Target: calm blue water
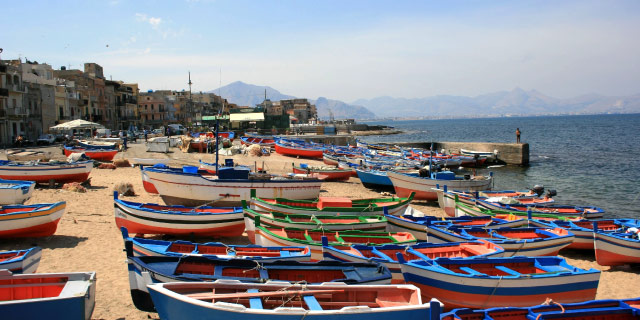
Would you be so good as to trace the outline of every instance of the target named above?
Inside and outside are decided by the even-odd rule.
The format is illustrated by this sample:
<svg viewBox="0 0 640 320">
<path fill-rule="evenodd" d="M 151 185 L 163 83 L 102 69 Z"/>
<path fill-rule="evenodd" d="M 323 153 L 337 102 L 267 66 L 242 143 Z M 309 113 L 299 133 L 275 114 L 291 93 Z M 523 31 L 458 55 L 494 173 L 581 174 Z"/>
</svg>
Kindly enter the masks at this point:
<svg viewBox="0 0 640 320">
<path fill-rule="evenodd" d="M 368 142 L 404 142 L 417 141 L 422 142 L 439 141 L 502 142 L 515 143 L 515 130 L 520 127 L 521 135 L 521 142 L 530 143 L 530 165 L 526 167 L 512 166 L 488 169 L 484 171 L 493 171 L 496 178 L 494 190 L 507 189 L 525 189 L 541 183 L 547 189 L 556 189 L 559 195 L 555 197 L 557 203 L 585 206 L 597 206 L 605 209 L 605 217 L 640 218 L 640 113 L 629 115 L 606 115 L 473 119 L 396 121 L 382 121 L 370 123 L 388 125 L 404 131 L 401 135 L 371 136 L 361 139 Z"/>
</svg>

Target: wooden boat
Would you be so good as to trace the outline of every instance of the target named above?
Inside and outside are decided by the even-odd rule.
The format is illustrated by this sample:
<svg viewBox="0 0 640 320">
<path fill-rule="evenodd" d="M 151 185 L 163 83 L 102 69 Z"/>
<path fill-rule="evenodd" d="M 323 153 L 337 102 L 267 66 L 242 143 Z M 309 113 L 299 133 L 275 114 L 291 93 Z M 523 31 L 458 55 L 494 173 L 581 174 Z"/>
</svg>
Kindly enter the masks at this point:
<svg viewBox="0 0 640 320">
<path fill-rule="evenodd" d="M 221 169 L 231 167 L 236 167 L 251 171 L 251 167 L 243 165 L 233 165 L 233 162 L 229 162 L 229 164 L 225 163 L 226 164 L 218 164 L 218 166 L 217 167 L 215 163 L 204 162 L 206 161 L 199 160 L 200 165 L 199 166 L 198 173 L 206 175 L 208 174 L 211 175 L 216 175 L 216 168 Z M 232 159 L 227 159 L 227 161 L 228 161 Z"/>
<path fill-rule="evenodd" d="M 288 214 L 304 214 L 308 215 L 329 214 L 368 215 L 382 215 L 385 209 L 392 215 L 400 215 L 406 210 L 413 199 L 413 194 L 405 198 L 392 197 L 382 198 L 356 199 L 352 199 L 340 197 L 318 197 L 318 200 L 300 200 L 280 198 L 265 198 L 252 196 L 250 205 L 251 209 L 258 211 L 273 212 Z"/>
<path fill-rule="evenodd" d="M 387 226 L 387 219 L 383 216 L 372 216 L 340 215 L 330 214 L 326 215 L 286 214 L 275 212 L 258 212 L 248 208 L 244 208 L 244 214 L 245 230 L 250 240 L 254 243 L 255 233 L 255 220 L 259 218 L 259 223 L 266 226 L 280 228 L 293 228 L 309 230 L 316 229 L 321 229 L 331 231 L 351 230 L 372 231 L 384 231 Z"/>
<path fill-rule="evenodd" d="M 422 303 L 419 288 L 407 285 L 349 285 L 329 283 L 314 285 L 268 282 L 264 284 L 245 283 L 226 281 L 214 282 L 168 283 L 150 285 L 149 290 L 160 317 L 165 320 L 186 319 L 235 319 L 239 320 L 268 319 L 342 320 L 363 319 L 371 320 L 406 319 L 416 319 L 437 320 L 431 314 L 439 314 L 440 302 Z"/>
<path fill-rule="evenodd" d="M 6 150 L 7 160 L 12 161 L 47 161 L 51 159 L 53 155 L 49 152 L 28 150 L 22 149 L 18 150 Z"/>
<path fill-rule="evenodd" d="M 154 185 L 150 180 L 143 168 L 145 167 L 141 166 L 140 165 L 140 170 L 142 178 L 142 182 L 144 190 L 149 193 L 156 194 L 158 194 L 158 192 Z"/>
<path fill-rule="evenodd" d="M 0 269 L 8 269 L 12 274 L 31 273 L 36 272 L 38 266 L 42 255 L 42 249 L 39 247 L 34 247 L 29 249 L 23 250 L 0 251 Z"/>
<path fill-rule="evenodd" d="M 527 257 L 459 259 L 439 258 L 432 260 L 421 260 L 405 261 L 400 254 L 402 272 L 406 282 L 420 287 L 423 299 L 436 298 L 444 303 L 446 308 L 466 307 L 471 308 L 484 308 L 506 306 L 522 307 L 539 304 L 549 298 L 558 303 L 571 303 L 594 299 L 599 281 L 600 271 L 594 269 L 584 270 L 568 264 L 562 257 Z"/>
<path fill-rule="evenodd" d="M 489 216 L 475 217 L 454 217 L 444 218 L 432 216 L 426 216 L 421 212 L 410 207 L 403 215 L 399 216 L 386 215 L 388 222 L 388 230 L 396 232 L 410 232 L 420 241 L 429 241 L 429 233 L 428 228 L 434 225 L 446 228 L 453 226 L 462 227 L 480 227 L 488 229 L 505 228 L 513 228 L 527 225 L 527 219 L 505 220 Z"/>
<path fill-rule="evenodd" d="M 66 208 L 66 202 L 51 203 L 28 205 L 11 205 L 3 206 L 0 210 L 0 238 L 33 237 L 44 237 L 52 235 L 55 233 L 59 221 Z"/>
<path fill-rule="evenodd" d="M 132 160 L 132 164 L 134 165 L 147 166 L 152 166 L 158 164 L 162 164 L 167 165 L 171 159 L 167 158 L 166 159 L 148 158 L 133 158 Z"/>
<path fill-rule="evenodd" d="M 218 242 L 196 243 L 181 240 L 171 241 L 159 240 L 134 237 L 130 237 L 126 228 L 122 227 L 121 230 L 125 244 L 126 251 L 130 245 L 132 251 L 129 255 L 136 256 L 176 256 L 178 257 L 191 255 L 218 258 L 227 258 L 246 259 L 262 261 L 281 260 L 309 261 L 311 256 L 309 248 L 301 246 L 295 247 L 265 247 L 254 245 L 229 245 Z"/>
<path fill-rule="evenodd" d="M 572 244 L 567 247 L 568 249 L 585 250 L 594 250 L 594 236 L 593 231 L 594 223 L 597 223 L 598 231 L 605 232 L 620 232 L 630 227 L 632 227 L 638 224 L 637 220 L 627 219 L 608 219 L 586 220 L 564 221 L 566 220 L 538 220 L 534 219 L 529 221 L 529 225 L 536 227 L 558 227 L 563 228 L 574 234 L 575 238 Z"/>
<path fill-rule="evenodd" d="M 594 245 L 596 261 L 599 265 L 606 266 L 614 266 L 640 263 L 640 224 L 620 232 L 610 232 L 596 231 L 598 223 L 596 221 L 594 229 Z"/>
<path fill-rule="evenodd" d="M 280 197 L 294 199 L 313 199 L 318 197 L 322 181 L 315 179 L 284 177 L 274 177 L 268 174 L 250 175 L 246 168 L 230 167 L 221 169 L 216 179 L 209 179 L 198 173 L 184 172 L 169 169 L 146 167 L 145 172 L 165 202 L 170 205 L 176 205 L 195 206 L 214 203 L 221 206 L 240 205 L 242 200 L 250 200 L 250 189 L 257 189 L 257 196 L 264 197 Z"/>
<path fill-rule="evenodd" d="M 319 146 L 306 143 L 304 141 L 292 140 L 279 139 L 275 141 L 275 151 L 279 154 L 290 156 L 309 158 L 323 158 L 324 147 Z"/>
<path fill-rule="evenodd" d="M 412 192 L 416 193 L 415 200 L 437 200 L 437 193 L 431 189 L 438 185 L 442 186 L 447 185 L 450 189 L 467 190 L 490 190 L 493 180 L 492 173 L 489 177 L 481 176 L 475 176 L 468 179 L 456 177 L 454 173 L 449 171 L 439 172 L 434 172 L 428 177 L 421 177 L 416 173 L 407 173 L 392 171 L 386 173 L 392 182 L 397 195 L 401 197 L 407 196 Z"/>
<path fill-rule="evenodd" d="M 309 166 L 306 164 L 301 164 L 298 166 L 293 166 L 292 172 L 296 174 L 316 174 L 324 177 L 324 181 L 341 181 L 348 180 L 352 175 L 352 169 L 345 169 L 326 167 L 319 167 Z"/>
<path fill-rule="evenodd" d="M 327 243 L 323 244 L 343 248 L 356 244 L 380 245 L 387 244 L 396 244 L 405 245 L 417 243 L 415 237 L 409 233 L 405 233 L 401 232 L 397 233 L 365 231 L 328 231 L 320 229 L 307 230 L 287 228 L 275 228 L 263 226 L 256 223 L 255 228 L 255 244 L 266 246 L 309 246 L 312 253 L 311 260 L 322 260 L 323 237 L 327 239 Z"/>
<path fill-rule="evenodd" d="M 600 208 L 591 206 L 589 207 L 585 207 L 561 205 L 551 205 L 547 204 L 543 205 L 535 205 L 504 204 L 497 202 L 490 202 L 483 200 L 476 200 L 477 204 L 486 208 L 506 211 L 512 213 L 526 214 L 528 210 L 535 214 L 556 214 L 576 217 L 580 217 L 584 219 L 593 219 L 602 218 L 604 214 L 604 210 Z"/>
<path fill-rule="evenodd" d="M 82 148 L 91 149 L 113 150 L 114 150 L 118 148 L 119 143 L 117 142 L 111 142 L 92 140 L 91 141 L 87 140 L 76 140 L 74 141 L 76 145 Z"/>
<path fill-rule="evenodd" d="M 126 227 L 130 232 L 140 234 L 196 235 L 217 237 L 240 236 L 244 230 L 244 225 L 242 208 L 236 207 L 214 207 L 206 206 L 196 207 L 170 206 L 148 203 L 137 203 L 118 199 L 118 193 L 114 191 L 114 212 L 116 224 L 119 228 Z"/>
<path fill-rule="evenodd" d="M 434 259 L 439 257 L 458 258 L 481 257 L 502 257 L 504 250 L 502 247 L 486 240 L 473 241 L 453 243 L 441 243 L 437 244 L 424 242 L 407 246 L 391 244 L 379 246 L 372 246 L 355 244 L 342 249 L 330 246 L 323 246 L 323 258 L 346 262 L 361 262 L 359 263 L 373 262 L 385 265 L 389 269 L 392 274 L 392 283 L 404 283 L 404 279 L 401 272 L 399 263 L 397 259 L 397 254 L 403 255 L 405 261 L 420 259 Z"/>
<path fill-rule="evenodd" d="M 84 153 L 88 157 L 94 160 L 103 161 L 111 161 L 119 151 L 115 149 L 94 149 L 75 147 L 64 146 L 64 153 L 67 157 L 74 153 Z"/>
<path fill-rule="evenodd" d="M 86 320 L 91 319 L 95 304 L 96 280 L 96 272 L 90 272 L 19 274 L 12 274 L 6 270 L 0 270 L 0 311 L 3 315 L 3 319 L 37 320 L 44 319 Z"/>
<path fill-rule="evenodd" d="M 35 182 L 31 181 L 10 180 L 0 179 L 0 205 L 15 204 L 21 204 L 30 198 L 34 190 L 35 186 Z"/>
<path fill-rule="evenodd" d="M 333 155 L 335 154 L 330 154 L 325 152 L 324 154 L 323 152 L 323 163 L 327 164 L 328 165 L 338 166 L 339 161 L 341 161 L 343 156 Z"/>
<path fill-rule="evenodd" d="M 386 171 L 377 170 L 373 169 L 366 169 L 356 168 L 355 170 L 359 179 L 364 186 L 368 188 L 379 189 L 393 189 L 393 184 L 389 178 Z"/>
<path fill-rule="evenodd" d="M 521 212 L 523 211 L 513 211 L 493 209 L 488 209 L 484 207 L 468 205 L 460 201 L 455 203 L 455 216 L 459 217 L 464 216 L 490 216 L 502 218 L 509 217 L 545 220 L 583 220 L 582 215 L 579 215 L 571 213 L 551 213 L 531 211 Z"/>
<path fill-rule="evenodd" d="M 131 295 L 135 306 L 140 310 L 152 312 L 154 308 L 146 286 L 155 283 L 180 282 L 193 282 L 223 280 L 239 280 L 246 283 L 263 283 L 268 280 L 285 281 L 296 283 L 302 282 L 312 284 L 317 284 L 327 282 L 337 282 L 351 284 L 389 284 L 391 280 L 391 273 L 386 267 L 370 263 L 343 263 L 335 261 L 306 262 L 290 261 L 281 261 L 259 262 L 254 260 L 240 259 L 219 259 L 194 256 L 172 257 L 157 257 L 153 256 L 141 257 L 128 256 L 128 270 Z"/>
<path fill-rule="evenodd" d="M 0 178 L 10 180 L 18 180 L 33 181 L 37 183 L 49 183 L 53 181 L 57 183 L 76 182 L 84 182 L 88 177 L 93 167 L 93 161 L 63 162 L 33 163 L 23 163 L 0 160 Z"/>
<path fill-rule="evenodd" d="M 271 138 L 267 138 L 253 137 L 244 136 L 240 138 L 241 140 L 241 144 L 246 145 L 258 144 L 259 145 L 263 147 L 271 147 L 275 146 L 275 139 Z"/>
<path fill-rule="evenodd" d="M 496 151 L 492 152 L 486 151 L 479 151 L 464 149 L 460 149 L 460 152 L 462 155 L 474 157 L 477 156 L 480 158 L 486 158 L 486 159 L 491 161 L 495 160 L 497 155 Z"/>
<path fill-rule="evenodd" d="M 490 191 L 486 190 L 482 191 L 477 191 L 473 193 L 469 192 L 456 191 L 448 189 L 446 185 L 442 187 L 438 185 L 433 190 L 437 193 L 439 205 L 445 212 L 448 216 L 455 216 L 455 204 L 457 200 L 468 205 L 475 205 L 475 199 L 487 200 L 491 198 L 497 201 L 491 201 L 494 202 L 499 201 L 504 198 L 511 200 L 506 203 L 513 203 L 513 200 L 520 204 L 524 204 L 528 205 L 533 204 L 549 204 L 555 202 L 551 195 L 555 195 L 555 191 L 549 189 L 549 193 L 543 197 L 537 195 L 540 194 L 533 191 L 533 189 L 528 191 L 513 191 L 509 190 L 497 191 Z"/>
<path fill-rule="evenodd" d="M 624 319 L 638 319 L 638 308 L 628 301 L 622 300 L 592 300 L 584 302 L 565 304 L 554 303 L 555 301 L 549 303 L 545 303 L 535 306 L 518 308 L 514 307 L 501 307 L 477 310 L 465 308 L 457 309 L 441 315 L 441 320 L 460 320 L 493 319 L 528 320 L 535 319 L 601 319 L 605 320 Z"/>
<path fill-rule="evenodd" d="M 534 256 L 539 256 L 556 255 L 562 249 L 570 245 L 573 241 L 574 235 L 565 229 L 559 228 L 510 228 L 488 229 L 476 227 L 465 228 L 455 227 L 444 227 L 433 225 L 426 228 L 428 235 L 428 241 L 434 243 L 457 242 L 478 240 L 481 239 L 489 241 L 499 245 L 505 249 L 504 257 L 508 257 L 517 255 Z"/>
</svg>

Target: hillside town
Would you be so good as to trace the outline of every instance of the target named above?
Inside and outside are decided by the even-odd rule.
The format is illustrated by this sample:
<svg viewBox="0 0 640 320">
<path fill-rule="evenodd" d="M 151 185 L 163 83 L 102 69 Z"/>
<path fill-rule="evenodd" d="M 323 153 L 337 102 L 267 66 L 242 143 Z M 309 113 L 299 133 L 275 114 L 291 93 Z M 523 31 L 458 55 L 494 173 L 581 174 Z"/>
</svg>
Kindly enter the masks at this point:
<svg viewBox="0 0 640 320">
<path fill-rule="evenodd" d="M 264 102 L 256 106 L 240 106 L 229 102 L 219 95 L 188 90 L 155 90 L 141 91 L 138 83 L 105 78 L 103 67 L 96 63 L 85 63 L 83 70 L 69 69 L 65 66 L 55 69 L 49 64 L 26 60 L 12 60 L 0 60 L 0 144 L 7 146 L 13 145 L 18 137 L 27 141 L 36 141 L 41 134 L 49 133 L 52 126 L 77 119 L 81 119 L 98 123 L 113 131 L 128 131 L 135 134 L 145 130 L 164 129 L 170 124 L 181 124 L 188 128 L 212 127 L 218 119 L 223 127 L 232 130 L 244 130 L 250 128 L 254 130 L 285 133 L 291 124 L 312 124 L 317 122 L 317 109 L 306 99 L 271 101 L 265 97 Z M 192 83 L 189 74 L 188 83 L 190 89 Z"/>
</svg>

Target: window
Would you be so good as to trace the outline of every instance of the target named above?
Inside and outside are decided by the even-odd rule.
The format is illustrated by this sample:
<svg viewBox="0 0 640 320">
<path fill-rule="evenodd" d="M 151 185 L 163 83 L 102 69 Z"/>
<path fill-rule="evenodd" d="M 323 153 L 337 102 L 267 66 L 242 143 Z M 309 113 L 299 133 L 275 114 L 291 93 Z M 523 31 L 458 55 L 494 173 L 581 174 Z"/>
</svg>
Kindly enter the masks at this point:
<svg viewBox="0 0 640 320">
<path fill-rule="evenodd" d="M 20 83 L 19 77 L 16 75 L 14 75 L 14 81 L 13 81 L 15 85 L 19 85 Z"/>
<path fill-rule="evenodd" d="M 151 109 L 153 112 L 154 108 L 154 104 L 151 104 Z"/>
<path fill-rule="evenodd" d="M 6 77 L 6 81 L 7 85 L 11 85 L 12 83 L 12 79 L 11 75 L 7 74 Z"/>
<path fill-rule="evenodd" d="M 144 107 L 146 111 L 147 109 L 147 105 L 145 103 Z"/>
</svg>

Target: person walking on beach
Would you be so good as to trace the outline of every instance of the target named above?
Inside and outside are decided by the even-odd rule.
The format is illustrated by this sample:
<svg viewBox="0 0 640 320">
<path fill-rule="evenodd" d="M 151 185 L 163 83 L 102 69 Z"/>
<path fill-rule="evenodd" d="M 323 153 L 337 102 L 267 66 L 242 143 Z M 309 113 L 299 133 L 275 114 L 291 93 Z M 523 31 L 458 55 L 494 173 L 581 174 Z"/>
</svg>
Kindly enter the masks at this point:
<svg viewBox="0 0 640 320">
<path fill-rule="evenodd" d="M 144 133 L 145 144 L 147 141 L 148 143 L 148 132 L 145 128 Z"/>
<path fill-rule="evenodd" d="M 521 132 L 518 127 L 516 130 L 516 143 L 520 143 L 520 140 Z"/>
</svg>

